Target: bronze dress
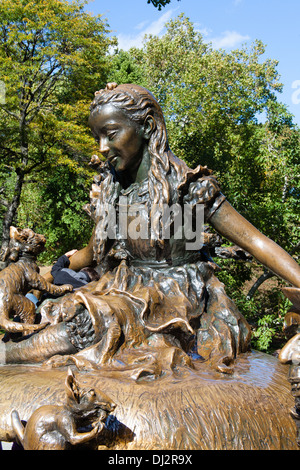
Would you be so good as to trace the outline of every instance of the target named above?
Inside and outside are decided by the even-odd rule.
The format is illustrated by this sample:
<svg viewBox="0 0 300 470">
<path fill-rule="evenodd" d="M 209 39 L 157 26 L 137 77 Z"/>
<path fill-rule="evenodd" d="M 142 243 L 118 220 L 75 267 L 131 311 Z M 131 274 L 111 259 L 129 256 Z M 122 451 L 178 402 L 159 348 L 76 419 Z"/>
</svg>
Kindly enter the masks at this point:
<svg viewBox="0 0 300 470">
<path fill-rule="evenodd" d="M 216 265 L 207 255 L 205 248 L 194 250 L 186 250 L 188 241 L 184 236 L 177 240 L 172 234 L 160 247 L 149 238 L 129 237 L 131 223 L 148 221 L 151 208 L 148 179 L 139 184 L 135 183 L 124 190 L 115 180 L 104 164 L 91 190 L 91 203 L 86 209 L 95 222 L 94 254 L 102 274 L 100 281 L 82 289 L 89 310 L 105 312 L 105 324 L 109 323 L 108 318 L 114 318 L 114 327 L 119 333 L 110 337 L 115 346 L 104 344 L 101 335 L 109 335 L 109 327 L 101 330 L 98 337 L 102 346 L 101 363 L 120 364 L 152 363 L 153 367 L 148 367 L 149 374 L 183 364 L 192 366 L 191 355 L 197 351 L 198 360 L 209 360 L 213 366 L 222 371 L 229 369 L 236 355 L 249 349 L 250 327 L 226 294 L 223 285 L 215 275 Z M 201 166 L 191 171 L 183 162 L 172 160 L 168 177 L 171 202 L 183 206 L 203 204 L 206 224 L 225 199 L 211 171 Z M 127 210 L 127 236 L 123 238 L 116 227 L 116 240 L 103 240 L 103 227 L 109 225 L 106 219 L 111 207 L 116 208 L 117 222 Z M 130 217 L 131 209 L 138 206 L 138 216 Z"/>
</svg>

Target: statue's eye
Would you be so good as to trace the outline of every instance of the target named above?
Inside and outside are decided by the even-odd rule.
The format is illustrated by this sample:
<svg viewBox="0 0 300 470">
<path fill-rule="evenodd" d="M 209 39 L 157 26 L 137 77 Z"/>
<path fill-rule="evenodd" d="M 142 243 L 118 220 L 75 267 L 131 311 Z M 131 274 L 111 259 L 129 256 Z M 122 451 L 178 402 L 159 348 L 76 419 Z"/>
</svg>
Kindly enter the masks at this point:
<svg viewBox="0 0 300 470">
<path fill-rule="evenodd" d="M 115 137 L 116 133 L 116 131 L 108 131 L 107 134 L 109 140 L 111 140 Z"/>
</svg>

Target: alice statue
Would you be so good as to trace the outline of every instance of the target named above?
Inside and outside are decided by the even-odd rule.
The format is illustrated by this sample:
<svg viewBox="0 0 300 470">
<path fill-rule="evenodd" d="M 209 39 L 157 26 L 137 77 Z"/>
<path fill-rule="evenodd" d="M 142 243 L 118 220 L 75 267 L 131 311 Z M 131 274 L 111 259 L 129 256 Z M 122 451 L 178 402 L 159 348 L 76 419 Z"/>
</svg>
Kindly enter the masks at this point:
<svg viewBox="0 0 300 470">
<path fill-rule="evenodd" d="M 70 258 L 70 269 L 79 270 L 88 265 L 95 266 L 100 275 L 100 279 L 58 299 L 49 300 L 40 307 L 41 315 L 52 324 L 16 344 L 6 344 L 6 363 L 45 362 L 53 367 L 75 363 L 80 370 L 102 369 L 114 373 L 127 373 L 134 379 L 159 377 L 166 370 L 176 371 L 183 367 L 192 368 L 195 361 L 199 364 L 206 362 L 219 372 L 232 373 L 236 357 L 250 349 L 250 326 L 226 294 L 223 285 L 215 276 L 216 266 L 203 246 L 192 245 L 190 234 L 183 226 L 179 237 L 176 213 L 168 208 L 189 209 L 193 229 L 198 227 L 196 218 L 202 213 L 197 208 L 202 207 L 205 223 L 209 224 L 221 235 L 253 256 L 263 265 L 296 288 L 300 288 L 300 267 L 284 250 L 261 233 L 234 209 L 222 193 L 212 171 L 201 165 L 192 170 L 174 155 L 170 149 L 162 110 L 153 95 L 143 87 L 131 84 L 118 85 L 112 82 L 97 92 L 91 105 L 89 123 L 92 133 L 99 145 L 99 151 L 105 160 L 95 157 L 93 162 L 98 169 L 90 195 L 91 200 L 86 210 L 96 224 L 89 244 Z"/>
</svg>

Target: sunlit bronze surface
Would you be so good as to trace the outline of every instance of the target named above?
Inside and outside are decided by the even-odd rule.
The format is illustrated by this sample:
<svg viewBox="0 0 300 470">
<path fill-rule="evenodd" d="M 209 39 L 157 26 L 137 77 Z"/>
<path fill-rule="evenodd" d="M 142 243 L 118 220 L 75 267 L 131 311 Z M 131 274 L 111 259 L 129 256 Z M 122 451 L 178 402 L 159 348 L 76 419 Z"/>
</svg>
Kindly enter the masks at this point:
<svg viewBox="0 0 300 470">
<path fill-rule="evenodd" d="M 35 409 L 25 425 L 20 418 L 19 412 L 15 409 L 11 412 L 11 426 L 19 444 L 26 450 L 70 450 L 74 447 L 78 447 L 87 444 L 91 445 L 91 441 L 96 441 L 103 431 L 107 417 L 114 410 L 116 406 L 108 396 L 93 387 L 83 387 L 76 379 L 70 368 L 65 379 L 65 401 L 60 404 L 49 404 L 43 405 Z M 89 431 L 83 429 L 88 427 L 92 428 Z"/>
<path fill-rule="evenodd" d="M 282 350 L 280 351 L 279 358 L 282 363 L 292 363 L 296 365 L 300 365 L 300 289 L 296 288 L 287 287 L 282 290 L 286 296 L 290 301 L 292 305 L 289 310 L 285 317 L 284 324 L 284 328 L 286 335 L 289 340 Z"/>
<path fill-rule="evenodd" d="M 290 413 L 293 403 L 287 376 L 288 366 L 281 365 L 276 358 L 260 353 L 252 352 L 238 357 L 234 375 L 224 375 L 215 373 L 203 363 L 199 364 L 194 371 L 182 371 L 177 377 L 170 373 L 155 381 L 137 383 L 129 379 L 124 371 L 123 376 L 97 371 L 75 372 L 79 383 L 99 389 L 108 395 L 117 406 L 107 419 L 105 428 L 98 439 L 97 446 L 107 446 L 111 449 L 156 449 L 167 450 L 218 449 L 222 450 L 241 449 L 251 450 L 262 449 L 282 449 L 297 450 L 296 428 Z M 0 440 L 13 440 L 13 433 L 10 421 L 10 413 L 13 407 L 18 410 L 21 419 L 28 420 L 34 410 L 43 405 L 60 405 L 65 402 L 64 384 L 66 375 L 66 369 L 49 370 L 39 366 L 15 366 L 0 367 Z"/>
</svg>

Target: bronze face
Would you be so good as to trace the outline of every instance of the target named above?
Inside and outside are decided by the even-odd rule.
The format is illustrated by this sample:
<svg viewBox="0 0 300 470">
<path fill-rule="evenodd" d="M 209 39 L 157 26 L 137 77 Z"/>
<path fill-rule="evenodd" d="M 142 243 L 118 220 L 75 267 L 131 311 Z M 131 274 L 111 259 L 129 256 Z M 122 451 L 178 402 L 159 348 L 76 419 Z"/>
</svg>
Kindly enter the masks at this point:
<svg viewBox="0 0 300 470">
<path fill-rule="evenodd" d="M 93 135 L 99 143 L 99 151 L 110 163 L 114 167 L 117 172 L 130 172 L 133 180 L 144 157 L 148 152 L 147 145 L 147 133 L 144 125 L 139 124 L 127 117 L 125 113 L 110 104 L 105 104 L 100 109 L 100 111 L 92 113 L 89 122 Z"/>
</svg>

